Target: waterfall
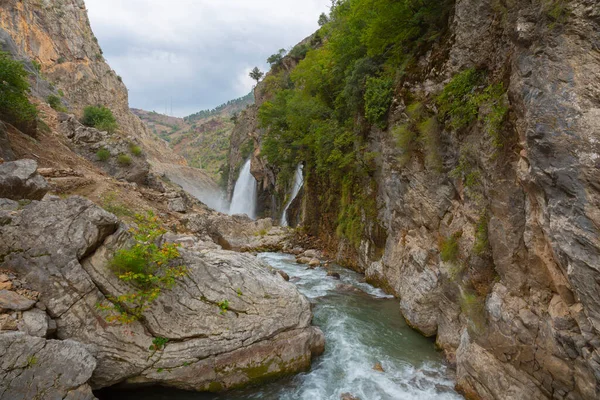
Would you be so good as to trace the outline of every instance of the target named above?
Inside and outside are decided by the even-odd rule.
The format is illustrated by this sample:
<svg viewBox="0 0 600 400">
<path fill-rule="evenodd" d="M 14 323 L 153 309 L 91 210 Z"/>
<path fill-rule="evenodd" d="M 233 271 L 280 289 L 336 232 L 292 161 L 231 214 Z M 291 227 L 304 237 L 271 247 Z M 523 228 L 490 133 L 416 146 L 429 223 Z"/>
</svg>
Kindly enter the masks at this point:
<svg viewBox="0 0 600 400">
<path fill-rule="evenodd" d="M 285 227 L 290 225 L 287 219 L 287 211 L 294 200 L 297 196 L 304 183 L 303 178 L 303 165 L 299 164 L 296 169 L 294 177 L 294 183 L 292 188 L 291 195 L 289 199 L 284 208 L 281 218 L 280 225 Z"/>
<path fill-rule="evenodd" d="M 257 181 L 250 172 L 251 162 L 249 158 L 244 165 L 236 182 L 230 207 L 229 215 L 240 214 L 246 214 L 252 219 L 256 218 L 255 212 L 256 208 L 257 188 Z"/>
</svg>

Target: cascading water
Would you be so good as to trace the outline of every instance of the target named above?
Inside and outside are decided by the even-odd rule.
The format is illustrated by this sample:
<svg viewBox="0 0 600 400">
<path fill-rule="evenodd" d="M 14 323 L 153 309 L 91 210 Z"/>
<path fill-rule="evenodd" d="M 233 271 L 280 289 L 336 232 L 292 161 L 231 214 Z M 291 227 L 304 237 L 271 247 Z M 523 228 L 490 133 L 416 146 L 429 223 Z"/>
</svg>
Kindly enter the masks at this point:
<svg viewBox="0 0 600 400">
<path fill-rule="evenodd" d="M 207 394 L 187 392 L 164 388 L 137 389 L 132 392 L 107 392 L 105 397 L 99 396 L 103 400 L 326 400 L 339 400 L 344 392 L 363 400 L 460 400 L 464 398 L 455 392 L 452 372 L 443 364 L 441 355 L 435 351 L 433 342 L 413 330 L 404 322 L 397 300 L 365 282 L 363 277 L 356 273 L 333 264 L 329 266 L 329 271 L 340 275 L 339 281 L 327 275 L 328 270 L 322 268 L 308 269 L 303 265 L 297 264 L 294 256 L 275 253 L 263 253 L 258 256 L 275 268 L 285 271 L 296 284 L 298 288 L 314 305 L 314 324 L 320 327 L 326 335 L 326 349 L 323 355 L 313 360 L 310 371 L 281 379 L 269 384 L 221 394 Z M 383 368 L 373 369 L 377 363 Z"/>
<path fill-rule="evenodd" d="M 245 214 L 252 219 L 255 219 L 256 215 L 255 215 L 257 196 L 257 182 L 253 175 L 250 173 L 251 163 L 249 158 L 244 165 L 241 171 L 235 186 L 229 212 L 230 215 L 239 214 Z"/>
<path fill-rule="evenodd" d="M 297 196 L 304 183 L 303 178 L 303 165 L 299 164 L 296 169 L 294 180 L 294 184 L 292 188 L 291 196 L 285 206 L 281 218 L 280 225 L 286 227 L 290 225 L 287 219 L 287 211 L 294 200 Z"/>
</svg>

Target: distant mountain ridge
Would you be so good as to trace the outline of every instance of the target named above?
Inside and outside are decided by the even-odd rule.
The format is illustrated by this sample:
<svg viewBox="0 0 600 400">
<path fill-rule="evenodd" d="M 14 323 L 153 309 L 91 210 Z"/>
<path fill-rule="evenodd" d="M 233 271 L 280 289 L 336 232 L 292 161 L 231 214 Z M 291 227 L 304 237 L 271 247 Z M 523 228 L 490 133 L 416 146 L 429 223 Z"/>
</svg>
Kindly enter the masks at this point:
<svg viewBox="0 0 600 400">
<path fill-rule="evenodd" d="M 227 156 L 230 143 L 230 139 L 234 126 L 234 120 L 236 115 L 254 103 L 254 96 L 252 92 L 247 95 L 224 103 L 211 110 L 202 110 L 183 118 L 174 117 L 161 114 L 154 111 L 147 111 L 139 109 L 132 109 L 132 112 L 145 122 L 149 130 L 156 136 L 166 141 L 175 152 L 185 158 L 190 166 L 205 169 L 218 183 L 221 179 L 222 171 L 227 165 Z"/>
</svg>

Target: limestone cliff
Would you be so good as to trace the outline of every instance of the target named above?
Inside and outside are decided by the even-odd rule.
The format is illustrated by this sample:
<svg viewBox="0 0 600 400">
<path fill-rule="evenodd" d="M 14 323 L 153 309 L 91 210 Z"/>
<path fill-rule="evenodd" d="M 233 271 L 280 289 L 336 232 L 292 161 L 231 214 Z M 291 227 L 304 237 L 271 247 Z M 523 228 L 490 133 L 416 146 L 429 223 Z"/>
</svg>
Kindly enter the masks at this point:
<svg viewBox="0 0 600 400">
<path fill-rule="evenodd" d="M 102 54 L 102 50 L 90 26 L 84 0 L 51 1 L 21 0 L 7 0 L 0 3 L 0 36 L 14 42 L 15 56 L 31 60 L 40 65 L 40 76 L 62 93 L 70 111 L 79 116 L 85 107 L 91 105 L 104 105 L 110 107 L 118 122 L 120 131 L 123 135 L 135 138 L 142 142 L 151 159 L 185 165 L 185 160 L 171 152 L 163 142 L 155 140 L 140 120 L 129 109 L 127 88 L 120 78 L 106 62 Z"/>
<path fill-rule="evenodd" d="M 437 344 L 457 367 L 459 388 L 470 398 L 497 399 L 597 399 L 600 395 L 600 188 L 598 169 L 600 125 L 600 8 L 596 0 L 576 0 L 565 2 L 458 0 L 454 5 L 448 32 L 418 62 L 419 70 L 396 91 L 386 130 L 373 127 L 368 133 L 369 150 L 377 154 L 372 196 L 376 201 L 376 216 L 363 214 L 364 231 L 357 247 L 337 235 L 327 223 L 326 205 L 319 201 L 325 190 L 312 175 L 308 175 L 303 202 L 305 228 L 324 239 L 338 260 L 354 267 L 398 297 L 405 319 L 423 334 L 437 337 Z M 431 105 L 428 113 L 439 113 L 434 100 L 454 77 L 470 68 L 483 69 L 507 90 L 496 100 L 508 109 L 500 134 L 503 144 L 500 150 L 487 133 L 484 117 L 459 133 L 441 126 L 435 133 L 440 156 L 434 169 L 423 151 L 406 159 L 392 128 L 411 122 L 416 97 Z M 255 149 L 256 178 L 272 175 L 273 168 L 261 165 L 259 147 Z M 238 127 L 254 137 L 258 147 L 264 132 L 249 123 Z M 483 105 L 476 113 L 488 115 Z M 245 117 L 248 122 L 257 117 L 251 114 Z M 277 181 L 269 181 L 273 191 Z"/>
</svg>

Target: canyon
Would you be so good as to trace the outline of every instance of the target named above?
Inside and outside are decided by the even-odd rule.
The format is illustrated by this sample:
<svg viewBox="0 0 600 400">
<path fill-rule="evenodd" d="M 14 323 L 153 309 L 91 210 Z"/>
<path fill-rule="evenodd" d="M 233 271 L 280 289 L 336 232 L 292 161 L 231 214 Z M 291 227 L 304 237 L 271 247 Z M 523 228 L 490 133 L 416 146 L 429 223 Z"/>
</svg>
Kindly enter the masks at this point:
<svg viewBox="0 0 600 400">
<path fill-rule="evenodd" d="M 254 88 L 254 102 L 245 102 L 226 141 L 230 148 L 215 147 L 222 171 L 223 198 L 235 200 L 241 215 L 222 215 L 214 165 L 208 173 L 191 165 L 158 137 L 135 114 L 163 128 L 173 121 L 129 107 L 126 87 L 105 60 L 91 30 L 83 1 L 42 2 L 9 0 L 0 4 L 0 46 L 30 71 L 31 99 L 40 113 L 34 134 L 7 122 L 0 129 L 0 399 L 36 398 L 90 399 L 106 388 L 127 389 L 152 385 L 184 390 L 222 392 L 309 371 L 313 360 L 334 345 L 312 321 L 327 321 L 312 286 L 341 277 L 337 265 L 353 270 L 352 283 L 367 292 L 380 288 L 387 303 L 354 295 L 393 318 L 392 301 L 411 330 L 434 339 L 454 377 L 456 391 L 469 399 L 597 399 L 600 395 L 600 41 L 600 6 L 596 0 L 489 0 L 425 1 L 406 12 L 403 2 L 375 1 L 367 14 L 362 0 L 337 2 L 318 31 L 292 48 Z M 140 214 L 156 216 L 165 228 L 155 246 L 175 246 L 183 272 L 127 325 L 110 321 L 108 310 L 131 316 L 137 312 L 129 295 L 133 283 L 114 271 L 113 260 L 136 243 L 136 227 L 144 227 Z M 120 128 L 112 133 L 79 122 L 87 105 L 108 105 Z M 305 264 L 319 271 L 294 284 L 292 279 Z M 413 18 L 416 30 L 386 35 Z M 50 95 L 59 97 L 64 111 L 55 110 L 47 102 Z M 284 262 L 277 257 L 265 251 L 295 254 Z M 443 389 L 449 399 L 457 396 L 444 380 Z M 99 151 L 106 149 L 108 160 L 99 160 Z M 333 390 L 321 396 L 340 398 Z"/>
</svg>

